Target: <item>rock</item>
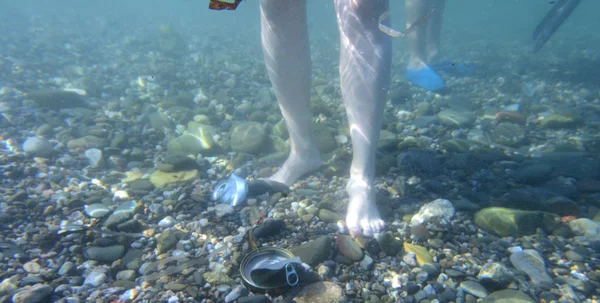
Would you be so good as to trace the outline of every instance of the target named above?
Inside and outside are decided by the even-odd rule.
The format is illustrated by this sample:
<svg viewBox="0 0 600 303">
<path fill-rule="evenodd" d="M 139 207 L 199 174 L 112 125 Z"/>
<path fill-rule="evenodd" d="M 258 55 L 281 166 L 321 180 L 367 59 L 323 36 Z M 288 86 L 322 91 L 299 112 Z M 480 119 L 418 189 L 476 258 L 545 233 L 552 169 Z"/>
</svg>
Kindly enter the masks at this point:
<svg viewBox="0 0 600 303">
<path fill-rule="evenodd" d="M 232 279 L 226 274 L 220 271 L 209 271 L 211 272 L 206 272 L 202 274 L 202 278 L 203 276 L 206 281 L 212 285 L 224 284 L 229 285 L 234 284 L 234 280 Z"/>
<path fill-rule="evenodd" d="M 353 237 L 344 235 L 338 235 L 336 238 L 336 245 L 339 252 L 346 257 L 355 262 L 360 261 L 363 257 L 363 252 L 359 244 L 355 241 Z"/>
<path fill-rule="evenodd" d="M 88 135 L 90 136 L 86 136 L 76 139 L 69 140 L 67 143 L 67 147 L 70 149 L 85 149 L 96 148 L 100 149 L 105 147 L 107 142 L 103 139 L 95 136 Z"/>
<path fill-rule="evenodd" d="M 234 301 L 241 297 L 242 295 L 246 295 L 248 292 L 243 286 L 239 285 L 235 287 L 226 295 L 226 296 L 224 300 L 227 303 L 233 302 Z"/>
<path fill-rule="evenodd" d="M 131 218 L 136 210 L 143 206 L 141 203 L 139 204 L 133 201 L 127 201 L 121 203 L 113 212 L 107 219 L 104 224 L 104 226 L 110 229 L 115 228 L 120 224 L 125 222 Z"/>
<path fill-rule="evenodd" d="M 122 245 L 113 245 L 115 246 L 99 247 L 93 246 L 84 248 L 83 255 L 86 259 L 110 263 L 122 257 L 126 248 Z"/>
<path fill-rule="evenodd" d="M 431 264 L 435 262 L 433 262 L 433 258 L 429 253 L 425 247 L 418 245 L 412 244 L 405 242 L 404 241 L 403 247 L 406 252 L 414 254 L 416 258 L 416 260 L 419 266 L 424 266 L 422 265 L 429 263 Z"/>
<path fill-rule="evenodd" d="M 130 270 L 126 270 L 120 271 L 116 274 L 116 279 L 119 280 L 123 280 L 132 281 L 135 279 L 136 273 L 134 270 L 128 269 Z"/>
<path fill-rule="evenodd" d="M 395 149 L 399 141 L 395 134 L 393 132 L 383 129 L 380 132 L 379 140 L 377 142 L 377 150 L 382 151 L 391 150 Z"/>
<path fill-rule="evenodd" d="M 98 287 L 102 285 L 106 280 L 108 276 L 103 272 L 105 271 L 98 270 L 94 270 L 90 272 L 89 272 L 83 283 L 85 285 L 89 285 L 94 287 Z"/>
<path fill-rule="evenodd" d="M 475 120 L 475 116 L 473 113 L 465 111 L 459 111 L 448 109 L 439 112 L 437 116 L 440 122 L 441 123 L 447 126 L 456 128 L 470 126 Z"/>
<path fill-rule="evenodd" d="M 276 235 L 285 229 L 286 227 L 285 221 L 277 219 L 271 219 L 267 220 L 253 230 L 253 235 L 256 239 L 270 237 Z"/>
<path fill-rule="evenodd" d="M 537 211 L 527 211 L 504 208 L 496 207 L 489 207 L 478 211 L 475 215 L 474 221 L 477 226 L 483 230 L 501 237 L 511 236 L 516 237 L 535 234 L 537 227 L 547 231 L 551 231 L 555 228 L 558 217 L 549 213 Z"/>
<path fill-rule="evenodd" d="M 370 256 L 365 254 L 361 261 L 359 262 L 360 266 L 365 270 L 369 270 L 372 266 L 374 261 Z"/>
<path fill-rule="evenodd" d="M 197 168 L 197 164 L 195 160 L 189 157 L 181 155 L 169 155 L 163 159 L 161 163 L 157 165 L 157 170 L 164 172 L 173 172 L 185 170 L 191 170 Z"/>
<path fill-rule="evenodd" d="M 167 185 L 180 182 L 186 182 L 196 178 L 198 175 L 198 171 L 195 169 L 192 170 L 182 171 L 168 173 L 164 172 L 158 170 L 151 174 L 149 179 L 155 187 L 160 188 L 164 187 Z"/>
<path fill-rule="evenodd" d="M 337 144 L 335 140 L 335 135 L 333 131 L 326 125 L 321 123 L 314 123 L 313 126 L 314 126 L 313 131 L 314 129 L 315 138 L 317 146 L 320 152 L 325 153 L 329 153 L 333 151 L 337 148 Z"/>
<path fill-rule="evenodd" d="M 229 204 L 219 203 L 221 204 L 216 204 L 214 207 L 215 212 L 215 216 L 218 218 L 221 218 L 227 215 L 231 214 L 235 212 L 235 210 L 233 206 Z"/>
<path fill-rule="evenodd" d="M 45 158 L 50 156 L 53 152 L 53 147 L 51 143 L 47 140 L 43 138 L 39 137 L 28 137 L 24 142 L 22 146 L 23 151 L 28 154 L 35 157 L 41 157 Z"/>
<path fill-rule="evenodd" d="M 479 298 L 484 298 L 488 296 L 488 292 L 487 291 L 482 285 L 475 281 L 471 280 L 467 280 L 460 283 L 459 287 L 462 289 L 467 293 Z"/>
<path fill-rule="evenodd" d="M 230 141 L 231 150 L 233 151 L 254 154 L 261 152 L 264 148 L 264 143 L 267 138 L 266 129 L 259 122 L 242 122 L 234 127 L 231 132 Z"/>
<path fill-rule="evenodd" d="M 301 261 L 312 266 L 315 266 L 323 262 L 328 259 L 331 254 L 332 242 L 330 236 L 325 235 L 316 239 L 303 244 L 299 246 L 295 247 L 290 250 L 294 255 L 300 257 Z"/>
<path fill-rule="evenodd" d="M 411 220 L 411 226 L 421 225 L 425 223 L 440 223 L 443 225 L 448 224 L 454 215 L 455 211 L 454 207 L 451 202 L 445 199 L 437 199 L 429 203 L 425 204 L 420 208 L 418 213 L 413 216 Z"/>
<path fill-rule="evenodd" d="M 132 181 L 129 183 L 129 187 L 132 191 L 137 192 L 147 192 L 152 191 L 155 187 L 153 183 L 149 180 L 145 179 L 140 179 Z"/>
<path fill-rule="evenodd" d="M 48 285 L 41 284 L 37 284 L 32 286 L 27 286 L 23 288 L 17 293 L 12 296 L 12 303 L 29 303 L 46 302 L 46 300 L 52 291 L 52 287 Z"/>
<path fill-rule="evenodd" d="M 494 292 L 479 302 L 482 303 L 535 303 L 537 302 L 527 295 L 517 290 L 507 289 Z"/>
<path fill-rule="evenodd" d="M 344 291 L 341 287 L 331 282 L 327 281 L 321 281 L 319 282 L 312 283 L 302 288 L 298 294 L 293 300 L 297 303 L 313 303 L 317 302 L 322 303 L 346 303 L 347 301 Z"/>
<path fill-rule="evenodd" d="M 441 268 L 441 267 L 439 264 L 435 263 L 425 263 L 427 264 L 422 264 L 424 265 L 420 268 L 424 271 L 427 272 L 429 277 L 436 277 L 440 274 Z"/>
<path fill-rule="evenodd" d="M 179 137 L 173 139 L 169 142 L 167 147 L 169 151 L 174 154 L 182 154 L 186 155 L 189 154 L 196 155 L 201 153 L 204 155 L 213 155 L 217 153 L 221 150 L 213 138 L 213 134 L 217 133 L 216 129 L 213 127 L 192 121 L 188 123 L 187 130 Z"/>
<path fill-rule="evenodd" d="M 502 264 L 497 262 L 492 262 L 494 263 L 489 263 L 481 267 L 480 271 L 476 277 L 481 281 L 482 284 L 492 288 L 499 289 L 506 287 L 514 278 L 514 274 L 507 267 Z"/>
<path fill-rule="evenodd" d="M 517 146 L 526 139 L 525 131 L 522 127 L 517 124 L 512 123 L 508 122 L 503 122 L 498 124 L 492 133 L 492 140 L 497 143 L 508 146 Z"/>
<path fill-rule="evenodd" d="M 318 215 L 319 219 L 322 221 L 326 223 L 336 223 L 340 220 L 342 220 L 342 217 L 336 213 L 332 211 L 325 209 L 320 209 Z"/>
<path fill-rule="evenodd" d="M 258 179 L 248 182 L 248 197 L 254 197 L 268 193 L 268 194 L 273 195 L 279 193 L 285 196 L 290 192 L 290 188 L 286 185 L 282 183 L 265 179 Z"/>
<path fill-rule="evenodd" d="M 552 114 L 538 121 L 541 127 L 550 129 L 567 128 L 571 127 L 575 125 L 579 122 L 579 114 L 575 112 L 571 111 L 563 111 L 559 113 Z"/>
<path fill-rule="evenodd" d="M 525 250 L 512 253 L 510 257 L 510 260 L 514 267 L 526 273 L 530 278 L 533 283 L 541 287 L 548 288 L 552 287 L 554 283 L 552 277 L 549 276 L 546 270 L 544 258 L 535 250 L 531 249 L 525 249 Z"/>
<path fill-rule="evenodd" d="M 395 256 L 402 251 L 403 244 L 401 240 L 400 239 L 395 237 L 390 231 L 384 233 L 378 238 L 378 242 L 381 249 L 386 255 L 391 256 Z"/>
<path fill-rule="evenodd" d="M 31 274 L 37 274 L 40 272 L 41 268 L 41 267 L 38 263 L 31 261 L 29 262 L 28 262 L 23 265 L 23 269 L 27 272 Z"/>
<path fill-rule="evenodd" d="M 184 235 L 184 232 L 172 229 L 167 229 L 160 234 L 157 239 L 157 245 L 156 250 L 159 255 L 166 252 L 173 248 L 177 243 Z"/>
<path fill-rule="evenodd" d="M 94 204 L 85 205 L 84 208 L 85 213 L 89 216 L 93 218 L 100 218 L 105 216 L 110 213 L 110 209 L 105 205 L 101 203 L 92 203 Z"/>
<path fill-rule="evenodd" d="M 569 226 L 575 235 L 583 236 L 589 239 L 597 239 L 599 235 L 600 229 L 600 225 L 596 222 L 586 218 L 580 218 L 578 219 L 572 220 L 569 222 Z"/>
<path fill-rule="evenodd" d="M 58 274 L 60 276 L 70 275 L 74 272 L 76 268 L 74 263 L 70 261 L 66 261 L 59 269 Z"/>
<path fill-rule="evenodd" d="M 515 180 L 520 183 L 529 184 L 537 184 L 548 180 L 552 177 L 551 173 L 553 169 L 551 165 L 540 163 L 536 164 L 525 165 L 520 167 L 516 170 L 515 175 Z"/>
<path fill-rule="evenodd" d="M 418 150 L 409 150 L 401 153 L 397 156 L 396 161 L 398 167 L 404 175 L 432 176 L 442 174 L 443 172 L 442 166 L 439 160 L 435 158 L 434 154 L 428 151 Z"/>
<path fill-rule="evenodd" d="M 102 152 L 100 149 L 94 148 L 89 148 L 91 149 L 87 149 L 84 153 L 85 157 L 87 158 L 89 163 L 92 168 L 97 168 L 103 165 L 103 157 Z"/>
<path fill-rule="evenodd" d="M 26 98 L 35 101 L 38 106 L 49 109 L 56 110 L 67 108 L 82 107 L 88 107 L 88 103 L 85 103 L 83 95 L 80 94 L 74 91 L 60 90 L 36 90 L 26 94 Z"/>
<path fill-rule="evenodd" d="M 585 259 L 582 255 L 573 250 L 567 250 L 569 251 L 565 252 L 565 257 L 570 260 L 576 262 L 583 262 Z"/>
<path fill-rule="evenodd" d="M 237 303 L 270 303 L 271 301 L 267 296 L 263 295 L 256 295 L 252 296 L 242 297 L 237 300 Z"/>
<path fill-rule="evenodd" d="M 166 216 L 157 223 L 158 226 L 162 228 L 167 228 L 173 226 L 176 222 L 176 220 L 171 216 Z"/>
<path fill-rule="evenodd" d="M 578 214 L 578 206 L 576 202 L 565 197 L 560 196 L 549 190 L 543 188 L 533 187 L 527 187 L 523 188 L 516 188 L 511 190 L 502 197 L 501 202 L 504 207 L 528 210 L 543 211 L 557 214 L 562 216 Z"/>
</svg>

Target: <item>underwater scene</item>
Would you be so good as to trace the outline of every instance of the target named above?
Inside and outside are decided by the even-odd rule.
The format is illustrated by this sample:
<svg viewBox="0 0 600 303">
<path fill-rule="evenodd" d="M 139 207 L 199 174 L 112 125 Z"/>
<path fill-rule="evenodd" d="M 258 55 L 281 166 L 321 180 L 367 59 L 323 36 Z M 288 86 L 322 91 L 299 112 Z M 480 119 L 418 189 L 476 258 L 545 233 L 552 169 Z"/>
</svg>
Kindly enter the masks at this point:
<svg viewBox="0 0 600 303">
<path fill-rule="evenodd" d="M 109 302 L 225 302 L 254 303 L 267 302 L 326 303 L 357 302 L 456 303 L 599 302 L 600 289 L 600 2 L 593 0 L 272 0 L 78 1 L 0 0 L 0 302 Z"/>
</svg>

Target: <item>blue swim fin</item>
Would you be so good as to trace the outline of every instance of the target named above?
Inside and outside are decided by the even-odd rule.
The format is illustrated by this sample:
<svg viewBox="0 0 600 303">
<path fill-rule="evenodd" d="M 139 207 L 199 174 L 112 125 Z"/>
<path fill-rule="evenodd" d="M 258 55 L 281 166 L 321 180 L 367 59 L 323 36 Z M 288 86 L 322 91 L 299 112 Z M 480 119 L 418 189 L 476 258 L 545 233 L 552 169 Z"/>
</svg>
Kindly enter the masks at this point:
<svg viewBox="0 0 600 303">
<path fill-rule="evenodd" d="M 445 87 L 444 81 L 431 67 L 427 66 L 423 68 L 418 70 L 409 69 L 407 68 L 405 72 L 405 79 L 410 82 L 429 91 L 434 91 Z"/>
</svg>

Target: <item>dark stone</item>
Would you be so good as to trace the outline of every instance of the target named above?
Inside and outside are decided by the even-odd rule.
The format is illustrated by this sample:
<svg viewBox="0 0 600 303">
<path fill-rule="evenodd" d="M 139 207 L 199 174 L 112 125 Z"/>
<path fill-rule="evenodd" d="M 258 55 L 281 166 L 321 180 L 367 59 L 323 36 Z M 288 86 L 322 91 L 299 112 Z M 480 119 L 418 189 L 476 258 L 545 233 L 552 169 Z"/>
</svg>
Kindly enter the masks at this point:
<svg viewBox="0 0 600 303">
<path fill-rule="evenodd" d="M 512 190 L 503 196 L 501 200 L 504 207 L 526 210 L 532 210 L 543 211 L 557 214 L 562 216 L 571 215 L 577 215 L 579 212 L 578 205 L 573 200 L 557 195 L 553 192 L 543 188 L 533 187 L 528 187 L 524 188 L 517 188 Z"/>
<path fill-rule="evenodd" d="M 442 166 L 440 162 L 431 151 L 420 150 L 410 150 L 403 152 L 396 158 L 397 166 L 401 169 L 402 173 L 406 175 L 429 176 L 439 175 L 443 173 Z"/>
<path fill-rule="evenodd" d="M 237 302 L 240 303 L 268 303 L 272 301 L 266 296 L 264 295 L 259 295 L 257 296 L 251 296 L 241 297 L 237 299 Z"/>
<path fill-rule="evenodd" d="M 408 295 L 412 295 L 416 293 L 421 289 L 420 286 L 415 283 L 415 282 L 410 281 L 406 284 L 405 288 L 407 292 Z"/>
<path fill-rule="evenodd" d="M 286 223 L 282 220 L 272 219 L 264 222 L 253 230 L 253 236 L 258 239 L 259 238 L 265 238 L 270 237 L 276 235 L 286 228 Z"/>
<path fill-rule="evenodd" d="M 248 197 L 254 197 L 262 195 L 266 193 L 273 194 L 277 193 L 281 193 L 285 196 L 290 192 L 290 188 L 286 185 L 282 183 L 274 181 L 263 179 L 259 179 L 248 182 Z"/>
<path fill-rule="evenodd" d="M 515 173 L 515 180 L 520 183 L 532 185 L 537 184 L 549 180 L 552 176 L 551 174 L 553 170 L 552 166 L 547 164 L 533 164 L 529 165 L 520 166 Z"/>
</svg>

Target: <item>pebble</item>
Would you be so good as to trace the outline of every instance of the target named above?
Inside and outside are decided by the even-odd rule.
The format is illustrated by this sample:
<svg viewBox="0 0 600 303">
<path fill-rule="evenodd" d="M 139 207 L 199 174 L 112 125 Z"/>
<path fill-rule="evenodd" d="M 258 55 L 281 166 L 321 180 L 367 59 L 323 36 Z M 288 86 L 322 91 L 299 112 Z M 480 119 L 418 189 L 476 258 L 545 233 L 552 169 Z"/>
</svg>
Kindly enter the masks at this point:
<svg viewBox="0 0 600 303">
<path fill-rule="evenodd" d="M 313 303 L 317 302 L 330 303 L 341 303 L 347 301 L 345 297 L 344 291 L 341 287 L 334 283 L 327 281 L 322 281 L 318 282 L 312 283 L 302 288 L 298 294 L 293 300 L 297 303 Z"/>
<path fill-rule="evenodd" d="M 546 271 L 545 263 L 543 258 L 536 250 L 530 249 L 526 249 L 522 251 L 513 253 L 510 257 L 510 260 L 513 265 L 516 268 L 526 273 L 530 278 L 533 283 L 538 285 L 542 287 L 550 287 L 554 284 L 552 277 L 550 277 Z"/>
<path fill-rule="evenodd" d="M 428 222 L 431 223 L 439 223 L 446 224 L 451 220 L 455 213 L 454 207 L 450 201 L 445 199 L 437 199 L 433 201 L 424 205 L 420 208 L 418 213 L 414 215 L 411 219 L 411 226 L 415 226 L 423 224 Z"/>
<path fill-rule="evenodd" d="M 103 271 L 95 270 L 88 274 L 83 283 L 84 284 L 88 284 L 92 286 L 97 287 L 101 286 L 106 280 L 107 276 Z"/>
<path fill-rule="evenodd" d="M 226 295 L 226 296 L 224 300 L 227 303 L 228 303 L 232 302 L 236 300 L 246 293 L 247 293 L 247 291 L 243 286 L 239 285 L 235 287 Z"/>
<path fill-rule="evenodd" d="M 479 283 L 475 281 L 471 280 L 462 281 L 459 287 L 465 291 L 467 293 L 479 298 L 484 298 L 488 296 L 487 290 Z"/>
<path fill-rule="evenodd" d="M 576 262 L 581 262 L 585 260 L 585 258 L 581 255 L 573 250 L 567 250 L 569 251 L 565 252 L 565 256 L 570 260 Z"/>
<path fill-rule="evenodd" d="M 46 298 L 49 296 L 52 291 L 52 287 L 45 285 L 41 284 L 37 284 L 32 286 L 27 286 L 20 290 L 19 292 L 12 296 L 12 303 L 30 303 L 45 302 Z"/>
<path fill-rule="evenodd" d="M 53 152 L 53 147 L 51 143 L 47 140 L 43 138 L 39 137 L 29 137 L 23 142 L 22 148 L 24 152 L 35 157 L 46 157 L 50 156 Z"/>
<path fill-rule="evenodd" d="M 365 270 L 369 270 L 372 266 L 373 264 L 373 260 L 370 256 L 365 254 L 363 258 L 360 262 L 360 266 Z"/>
<path fill-rule="evenodd" d="M 108 262 L 112 262 L 122 257 L 124 253 L 125 249 L 123 245 L 115 245 L 113 246 L 103 247 L 99 247 L 93 246 L 85 248 L 83 252 L 83 256 L 87 259 L 91 260 Z"/>
<path fill-rule="evenodd" d="M 215 215 L 217 218 L 221 218 L 227 215 L 234 213 L 235 211 L 234 207 L 232 205 L 223 203 L 218 204 L 214 205 Z"/>
<path fill-rule="evenodd" d="M 363 257 L 363 252 L 360 246 L 356 242 L 353 237 L 344 235 L 340 235 L 336 237 L 336 245 L 340 253 L 352 261 L 360 261 Z"/>
<path fill-rule="evenodd" d="M 95 203 L 93 204 L 85 205 L 84 208 L 85 213 L 89 216 L 93 218 L 100 218 L 105 216 L 109 214 L 110 213 L 110 209 L 105 204 L 99 203 Z"/>
<path fill-rule="evenodd" d="M 58 274 L 61 276 L 70 275 L 75 269 L 75 265 L 73 262 L 69 261 L 66 261 L 59 269 Z"/>
<path fill-rule="evenodd" d="M 41 267 L 38 263 L 34 262 L 28 262 L 24 264 L 23 269 L 27 272 L 31 274 L 36 274 L 40 272 L 41 268 Z"/>
<path fill-rule="evenodd" d="M 84 154 L 88 161 L 91 167 L 96 168 L 102 166 L 103 162 L 103 155 L 101 150 L 97 148 L 90 148 L 85 151 Z"/>
<path fill-rule="evenodd" d="M 166 216 L 166 217 L 160 220 L 157 225 L 162 228 L 166 228 L 170 227 L 174 225 L 176 221 L 172 216 Z"/>
</svg>

